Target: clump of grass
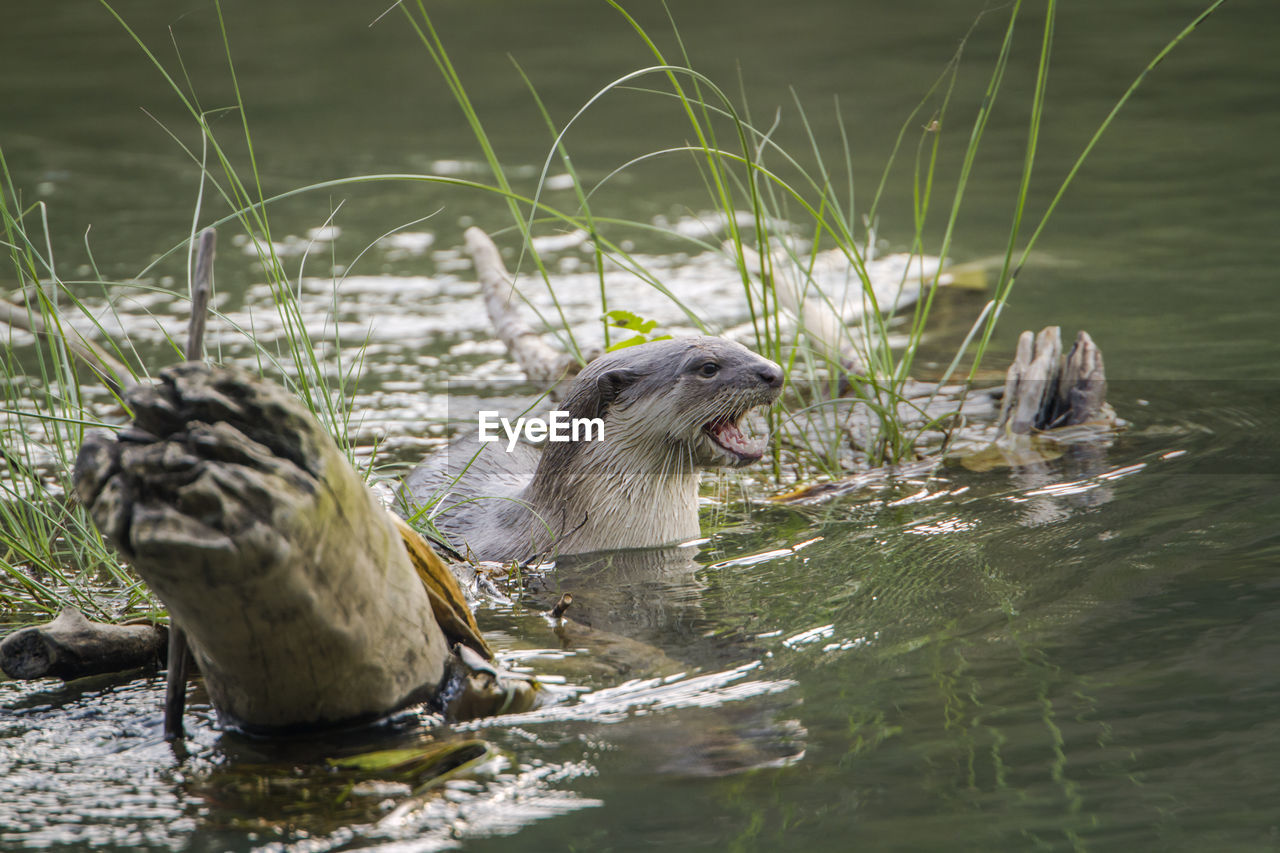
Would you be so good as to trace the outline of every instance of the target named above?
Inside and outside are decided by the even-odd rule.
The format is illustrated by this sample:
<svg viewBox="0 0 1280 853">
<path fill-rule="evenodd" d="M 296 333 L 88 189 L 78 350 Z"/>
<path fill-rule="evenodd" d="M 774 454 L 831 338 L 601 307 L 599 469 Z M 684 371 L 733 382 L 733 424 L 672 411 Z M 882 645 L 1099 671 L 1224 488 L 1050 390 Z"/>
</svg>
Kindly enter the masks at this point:
<svg viewBox="0 0 1280 853">
<path fill-rule="evenodd" d="M 536 226 L 548 224 L 584 229 L 590 236 L 600 277 L 600 304 L 605 344 L 610 343 L 608 318 L 618 306 L 605 290 L 603 271 L 606 261 L 630 271 L 670 298 L 699 331 L 709 327 L 635 257 L 620 249 L 622 233 L 649 225 L 612 220 L 593 211 L 590 200 L 603 185 L 636 166 L 658 158 L 691 158 L 705 187 L 704 205 L 719 212 L 727 228 L 726 252 L 739 275 L 757 350 L 785 366 L 790 391 L 783 422 L 804 421 L 804 428 L 792 430 L 791 460 L 828 475 L 840 475 L 850 462 L 842 447 L 843 416 L 832 398 L 840 391 L 870 412 L 869 434 L 862 437 L 862 464 L 889 465 L 916 457 L 922 436 L 950 419 L 951 412 L 930 416 L 908 399 L 907 388 L 941 281 L 942 265 L 920 275 L 922 289 L 911 310 L 902 346 L 893 346 L 888 320 L 900 307 L 897 293 L 882 299 L 868 270 L 878 212 L 892 172 L 915 137 L 911 161 L 913 218 L 905 240 L 911 259 L 906 268 L 923 268 L 926 257 L 948 257 L 988 123 L 999 102 L 1019 24 L 1025 16 L 1021 0 L 1006 7 L 1003 36 L 976 112 L 968 118 L 950 114 L 965 42 L 902 125 L 868 210 L 858 217 L 848 139 L 842 135 L 843 162 L 829 165 L 800 101 L 794 105 L 809 146 L 806 158 L 775 143 L 776 128 L 753 124 L 748 106 L 692 66 L 673 19 L 671 28 L 678 54 L 672 59 L 617 0 L 607 0 L 652 54 L 655 63 L 605 84 L 563 127 L 556 127 L 529 79 L 517 66 L 554 139 L 532 202 L 522 202 L 511 191 L 490 140 L 422 0 L 399 6 L 444 76 L 508 201 L 514 224 L 555 305 L 555 287 L 530 240 Z M 1057 3 L 1051 0 L 1042 9 L 1039 55 L 1029 113 L 1021 178 L 1013 199 L 1009 236 L 991 299 L 983 306 L 942 377 L 944 384 L 967 361 L 969 382 L 976 376 L 1019 271 L 1090 152 L 1149 72 L 1225 1 L 1214 0 L 1150 61 L 1097 129 L 1023 241 L 1049 76 Z M 567 137 L 577 121 L 603 99 L 622 89 L 667 99 L 686 124 L 689 141 L 631 159 L 591 187 L 585 186 L 569 157 Z M 860 290 L 851 299 L 862 302 L 863 327 L 806 328 L 806 316 L 838 317 L 851 295 L 828 290 L 814 275 L 815 261 L 824 250 L 843 257 Z M 540 203 L 542 187 L 556 158 L 571 178 L 579 208 L 569 216 Z M 950 198 L 941 198 L 940 152 L 954 131 L 962 135 L 963 149 Z M 558 332 L 573 353 L 581 352 L 561 314 Z M 937 218 L 942 219 L 941 239 L 932 244 L 928 236 Z M 739 210 L 750 213 L 749 226 L 738 223 Z"/>
<path fill-rule="evenodd" d="M 609 1 L 653 56 L 655 63 L 607 83 L 564 126 L 557 126 L 527 76 L 517 67 L 553 139 L 539 184 L 530 197 L 515 191 L 422 0 L 398 6 L 435 63 L 475 135 L 494 182 L 421 174 L 363 175 L 316 183 L 274 196 L 265 194 L 220 7 L 215 3 L 234 93 L 233 105 L 212 110 L 202 105 L 181 63 L 171 72 L 110 5 L 103 4 L 168 83 L 199 131 L 199 151 L 169 132 L 202 175 L 188 239 L 139 271 L 138 279 L 192 245 L 201 225 L 236 226 L 248 237 L 286 333 L 280 346 L 255 345 L 252 358 L 261 370 L 286 382 L 348 451 L 353 413 L 349 403 L 362 366 L 362 347 L 323 347 L 304 319 L 297 294 L 271 239 L 270 207 L 283 199 L 370 182 L 434 183 L 504 198 L 526 259 L 550 293 L 555 317 L 541 319 L 571 353 L 584 358 L 555 293 L 556 285 L 531 239 L 539 228 L 584 229 L 590 236 L 597 272 L 603 340 L 612 345 L 610 324 L 629 308 L 610 298 L 603 273 L 608 263 L 629 271 L 672 301 L 696 330 L 714 330 L 623 245 L 627 234 L 660 230 L 650 223 L 617 221 L 594 208 L 596 192 L 620 175 L 652 160 L 677 158 L 693 163 L 705 192 L 689 209 L 717 209 L 728 233 L 724 251 L 738 273 L 756 349 L 784 365 L 792 393 L 777 426 L 805 422 L 793 435 L 788 457 L 803 470 L 838 476 L 848 465 L 843 416 L 831 399 L 841 391 L 874 415 L 862 448 L 865 465 L 893 464 L 915 455 L 921 434 L 939 421 L 903 416 L 905 390 L 940 283 L 939 272 L 926 274 L 901 347 L 893 346 L 888 327 L 899 298 L 878 295 L 867 266 L 875 243 L 874 227 L 891 172 L 910 156 L 913 218 L 904 240 L 915 265 L 949 253 L 987 125 L 998 102 L 1023 4 L 1007 6 L 1004 34 L 980 107 L 968 119 L 950 115 L 963 45 L 903 124 L 868 209 L 857 210 L 848 139 L 841 136 L 842 162 L 829 163 L 798 98 L 795 106 L 809 149 L 801 155 L 776 143 L 776 127 L 756 125 L 746 104 L 693 67 L 673 21 L 674 58 L 615 0 Z M 72 602 L 99 616 L 128 615 L 153 607 L 144 590 L 119 562 L 80 508 L 68 499 L 74 454 L 86 428 L 103 425 L 102 406 L 91 405 L 66 334 L 56 334 L 23 361 L 7 345 L 2 367 L 5 477 L 0 483 L 0 609 L 53 610 Z M 1023 263 L 1088 155 L 1150 70 L 1225 1 L 1214 1 L 1152 59 L 1096 131 L 1023 241 L 1052 51 L 1056 2 L 1046 4 L 1021 177 L 1012 205 L 1010 234 L 993 293 L 943 376 L 945 381 L 967 362 L 974 377 Z M 669 101 L 686 124 L 689 140 L 634 158 L 589 187 L 573 167 L 568 138 L 577 120 L 602 100 L 626 89 Z M 122 287 L 117 281 L 69 282 L 58 276 L 41 204 L 24 207 L 0 153 L 0 204 L 7 252 L 28 311 L 50 329 L 66 330 L 70 315 L 93 316 L 77 295 L 79 286 Z M 238 113 L 248 168 L 235 166 L 209 120 L 226 109 Z M 823 251 L 843 257 L 857 285 L 855 294 L 829 291 L 813 273 Z M 543 185 L 556 159 L 573 180 L 575 210 L 560 210 L 542 200 Z M 942 144 L 963 127 L 963 151 L 950 198 L 938 198 Z M 864 326 L 808 327 L 806 304 L 836 317 L 850 297 L 863 306 Z M 110 356 L 125 366 L 117 384 L 145 374 L 151 367 L 126 340 L 110 342 Z M 943 237 L 934 245 L 927 237 L 941 215 Z M 782 477 L 781 452 L 775 454 L 774 475 Z M 224 209 L 211 217 L 207 195 Z M 693 239 L 696 249 L 719 249 Z"/>
<path fill-rule="evenodd" d="M 111 290 L 142 287 L 138 282 L 68 281 L 59 276 L 48 234 L 47 210 L 43 202 L 25 209 L 0 150 L 0 205 L 7 253 L 27 320 L 18 325 L 49 332 L 19 356 L 12 337 L 6 345 L 0 382 L 4 397 L 0 423 L 6 476 L 0 476 L 0 611 L 50 613 L 72 604 L 99 618 L 127 618 L 159 611 L 155 601 L 102 538 L 82 507 L 71 499 L 74 458 L 88 428 L 118 428 L 129 412 L 121 390 L 159 365 L 139 355 L 128 339 L 114 341 L 79 295 L 85 286 Z M 332 348 L 323 348 L 304 320 L 299 301 L 302 272 L 295 290 L 272 243 L 270 223 L 248 123 L 240 122 L 248 157 L 248 178 L 242 176 L 213 132 L 189 78 L 172 75 L 111 7 L 103 3 L 167 81 L 200 130 L 200 152 L 188 148 L 172 130 L 169 135 L 190 156 L 203 175 L 188 240 L 169 249 L 139 271 L 137 281 L 144 281 L 178 252 L 190 252 L 205 213 L 206 187 L 231 210 L 212 224 L 238 223 L 252 246 L 284 332 L 275 348 L 259 343 L 250 330 L 239 329 L 254 345 L 251 356 L 261 371 L 289 385 L 350 455 L 351 399 L 362 363 L 363 345 L 357 345 L 350 357 L 335 329 Z M 110 352 L 93 343 L 87 359 L 112 389 L 109 400 L 94 399 L 82 381 L 84 363 L 77 364 L 76 352 L 85 350 L 73 324 L 93 324 Z M 228 67 L 235 94 L 234 109 L 243 117 L 243 101 L 228 47 Z M 169 340 L 175 361 L 183 357 L 180 343 Z"/>
<path fill-rule="evenodd" d="M 125 569 L 79 505 L 69 499 L 74 456 L 86 429 L 101 424 L 90 412 L 70 341 L 74 339 L 64 326 L 66 313 L 83 307 L 73 291 L 59 278 L 48 241 L 37 242 L 32 235 L 47 235 L 47 211 L 42 203 L 24 209 L 0 151 L 0 216 L 9 263 L 22 297 L 20 304 L 8 303 L 29 328 L 49 330 L 44 346 L 34 348 L 31 357 L 20 361 L 10 342 L 0 360 L 0 444 L 6 476 L 0 477 L 0 610 L 51 613 L 72 604 L 100 617 L 148 606 L 148 594 Z M 116 347 L 114 353 L 126 374 L 124 354 Z M 107 377 L 116 384 L 132 379 L 132 375 Z M 111 597 L 95 595 L 95 590 L 110 590 Z"/>
</svg>

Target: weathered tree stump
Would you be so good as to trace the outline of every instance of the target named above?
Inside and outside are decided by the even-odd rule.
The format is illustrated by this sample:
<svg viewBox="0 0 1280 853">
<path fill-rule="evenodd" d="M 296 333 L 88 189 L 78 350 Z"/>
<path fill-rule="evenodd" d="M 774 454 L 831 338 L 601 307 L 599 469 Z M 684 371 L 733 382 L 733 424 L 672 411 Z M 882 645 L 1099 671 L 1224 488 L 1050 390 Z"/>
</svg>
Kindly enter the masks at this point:
<svg viewBox="0 0 1280 853">
<path fill-rule="evenodd" d="M 158 384 L 136 386 L 126 395 L 135 423 L 117 436 L 96 435 L 85 442 L 76 465 L 76 491 L 100 528 L 145 579 L 185 630 L 211 699 L 225 721 L 248 730 L 330 725 L 378 718 L 414 702 L 434 699 L 445 678 L 449 651 L 428 595 L 402 542 L 400 530 L 309 412 L 286 390 L 239 370 L 188 363 L 162 370 Z"/>
<path fill-rule="evenodd" d="M 0 645 L 0 667 L 7 676 L 17 679 L 52 677 L 68 680 L 93 675 L 158 665 L 165 661 L 168 630 L 164 626 L 149 624 L 114 625 L 91 622 L 76 608 L 65 608 L 53 622 L 19 630 L 6 637 Z"/>
<path fill-rule="evenodd" d="M 1001 412 L 997 426 L 1015 435 L 1027 435 L 1033 430 L 1048 430 L 1113 417 L 1105 410 L 1106 382 L 1102 354 L 1087 332 L 1080 331 L 1069 354 L 1063 359 L 1060 327 L 1048 326 L 1035 335 L 1026 330 L 1020 335 L 1014 360 L 1008 369 Z"/>
</svg>

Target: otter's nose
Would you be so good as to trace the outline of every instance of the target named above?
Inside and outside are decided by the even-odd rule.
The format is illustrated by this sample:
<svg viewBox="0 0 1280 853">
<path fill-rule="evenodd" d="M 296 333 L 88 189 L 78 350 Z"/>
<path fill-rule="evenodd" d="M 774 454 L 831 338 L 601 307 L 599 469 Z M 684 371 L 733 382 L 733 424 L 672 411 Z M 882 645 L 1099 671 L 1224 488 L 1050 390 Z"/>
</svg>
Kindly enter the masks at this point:
<svg viewBox="0 0 1280 853">
<path fill-rule="evenodd" d="M 770 388 L 780 388 L 783 382 L 784 376 L 782 369 L 776 364 L 767 360 L 764 364 L 758 367 L 756 372 L 760 379 Z"/>
</svg>

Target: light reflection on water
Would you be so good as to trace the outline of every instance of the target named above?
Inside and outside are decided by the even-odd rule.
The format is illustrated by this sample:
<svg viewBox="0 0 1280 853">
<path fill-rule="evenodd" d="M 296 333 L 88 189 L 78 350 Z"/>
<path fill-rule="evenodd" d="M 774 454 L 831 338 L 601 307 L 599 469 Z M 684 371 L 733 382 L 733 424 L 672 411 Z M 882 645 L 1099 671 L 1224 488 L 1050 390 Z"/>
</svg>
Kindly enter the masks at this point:
<svg viewBox="0 0 1280 853">
<path fill-rule="evenodd" d="M 219 293 L 213 304 L 218 311 L 206 332 L 206 350 L 218 361 L 256 366 L 259 350 L 279 354 L 278 367 L 289 377 L 295 369 L 287 355 L 296 323 L 302 323 L 314 344 L 326 382 L 339 383 L 359 364 L 361 381 L 351 398 L 353 443 L 398 452 L 420 451 L 427 424 L 440 425 L 451 404 L 465 409 L 463 390 L 503 382 L 516 385 L 524 378 L 492 333 L 478 285 L 470 277 L 470 261 L 455 250 L 437 250 L 434 276 L 377 276 L 344 271 L 322 278 L 309 271 L 288 285 L 297 295 L 297 315 L 280 313 L 272 285 L 255 283 L 240 294 Z M 64 322 L 81 334 L 104 343 L 128 339 L 145 360 L 164 357 L 170 341 L 183 339 L 186 327 L 184 300 L 172 293 L 172 283 L 159 292 L 151 285 L 121 285 L 103 296 L 82 295 L 83 310 L 68 309 Z M 705 250 L 694 254 L 634 255 L 635 261 L 660 279 L 664 286 L 716 332 L 750 342 L 751 322 L 742 282 L 729 256 Z M 595 271 L 584 269 L 555 276 L 556 300 L 535 276 L 520 276 L 521 289 L 537 316 L 561 318 L 584 348 L 601 344 L 599 282 Z M 665 332 L 677 335 L 699 334 L 678 305 L 632 273 L 613 267 L 605 275 L 612 303 L 660 324 Z M 897 294 L 905 272 L 901 255 L 871 261 L 867 268 L 881 286 Z M 589 257 L 590 248 L 577 239 L 544 245 L 545 261 L 554 268 Z M 329 233 L 285 237 L 276 250 L 302 265 L 317 243 L 338 235 Z M 89 387 L 88 398 L 108 420 L 118 420 L 117 402 L 102 388 Z M 401 252 L 403 242 L 374 247 L 366 265 Z M 31 418 L 22 424 L 38 442 L 46 440 L 47 422 Z M 36 340 L 21 330 L 14 332 L 13 344 L 20 359 Z M 842 268 L 840 288 L 856 282 L 847 263 Z M 405 341 L 430 342 L 423 348 L 405 347 Z M 440 262 L 446 253 L 458 268 Z M 256 254 L 254 243 L 242 248 Z"/>
<path fill-rule="evenodd" d="M 1280 731 L 1268 721 L 1280 684 L 1248 664 L 1280 643 L 1271 614 L 1278 601 L 1268 567 L 1280 552 L 1240 510 L 1277 511 L 1274 474 L 1247 481 L 1195 467 L 1216 456 L 1234 458 L 1231 441 L 1196 442 L 1155 429 L 1166 417 L 1129 404 L 1141 415 L 1086 471 L 1063 457 L 1037 471 L 971 472 L 957 466 L 882 480 L 865 492 L 801 506 L 763 506 L 744 517 L 731 507 L 724 531 L 704 544 L 691 573 L 618 568 L 615 585 L 589 590 L 583 606 L 670 650 L 646 666 L 686 666 L 660 675 L 602 673 L 591 650 L 535 645 L 548 629 L 541 615 L 501 602 L 482 606 L 480 620 L 521 669 L 567 674 L 562 703 L 530 714 L 457 726 L 439 734 L 480 736 L 495 748 L 494 759 L 416 803 L 395 788 L 363 797 L 358 815 L 267 791 L 298 773 L 332 798 L 316 765 L 326 746 L 281 753 L 215 733 L 205 706 L 196 703 L 191 757 L 179 765 L 159 736 L 160 679 L 113 686 L 4 683 L 0 839 L 15 846 L 246 849 L 268 844 L 280 849 L 480 847 L 509 832 L 553 848 L 565 834 L 601 839 L 601 820 L 638 829 L 639 813 L 662 812 L 652 831 L 687 833 L 692 847 L 722 844 L 741 809 L 762 809 L 771 842 L 832 850 L 828 827 L 841 827 L 852 839 L 896 838 L 910 848 L 946 846 L 960 834 L 979 847 L 1014 846 L 1081 834 L 1106 847 L 1151 828 L 1172 800 L 1190 817 L 1169 830 L 1175 842 L 1240 801 L 1233 839 L 1266 838 L 1263 792 Z M 710 829 L 682 806 L 680 789 L 691 790 L 714 818 Z M 1220 787 L 1207 791 L 1178 784 L 1187 765 Z M 562 584 L 586 583 L 597 568 L 565 565 Z M 421 729 L 387 733 L 377 748 L 413 742 Z M 1240 401 L 1252 421 L 1269 421 L 1266 408 Z M 779 528 L 804 547 L 776 548 Z M 1179 496 L 1189 483 L 1198 490 L 1195 505 Z M 1187 422 L 1202 419 L 1189 404 L 1182 407 Z"/>
<path fill-rule="evenodd" d="M 172 752 L 163 739 L 157 708 L 163 694 L 163 680 L 154 678 L 116 686 L 94 687 L 83 682 L 66 687 L 49 682 L 34 684 L 2 682 L 4 737 L 0 763 L 0 843 L 12 846 L 52 847 L 83 846 L 131 847 L 166 846 L 174 839 L 189 834 L 196 824 L 177 785 Z M 206 748 L 213 739 L 206 726 L 197 732 L 196 742 Z"/>
<path fill-rule="evenodd" d="M 710 719 L 707 712 L 789 690 L 795 682 L 757 677 L 758 662 L 726 671 L 631 680 L 605 689 L 560 692 L 569 698 L 525 714 L 481 720 L 441 730 L 429 715 L 421 723 L 447 739 L 471 731 L 503 744 L 482 763 L 428 795 L 408 797 L 408 786 L 389 784 L 352 794 L 347 782 L 326 781 L 324 757 L 361 750 L 349 743 L 295 742 L 276 746 L 217 734 L 207 705 L 196 702 L 187 721 L 190 737 L 180 761 L 161 733 L 162 679 L 155 677 L 115 684 L 102 677 L 68 685 L 4 683 L 0 697 L 6 708 L 0 769 L 0 843 L 36 847 L 171 848 L 190 838 L 217 838 L 230 849 L 283 844 L 289 849 L 326 850 L 350 843 L 353 837 L 411 842 L 411 849 L 446 849 L 461 838 L 509 834 L 532 822 L 603 804 L 574 790 L 576 780 L 597 773 L 590 757 L 614 736 L 605 729 L 646 717 L 693 709 L 701 716 L 667 719 L 662 725 L 665 747 L 649 754 L 680 775 L 717 775 L 766 766 L 782 766 L 803 757 L 803 731 L 793 722 L 755 722 L 764 734 L 743 729 L 743 712 Z M 362 737 L 366 750 L 418 743 L 423 729 L 401 722 L 394 731 Z M 546 660 L 563 655 L 530 649 L 521 658 Z M 623 741 L 655 737 L 642 731 L 621 736 Z M 744 715 L 757 720 L 761 710 L 751 707 Z"/>
</svg>

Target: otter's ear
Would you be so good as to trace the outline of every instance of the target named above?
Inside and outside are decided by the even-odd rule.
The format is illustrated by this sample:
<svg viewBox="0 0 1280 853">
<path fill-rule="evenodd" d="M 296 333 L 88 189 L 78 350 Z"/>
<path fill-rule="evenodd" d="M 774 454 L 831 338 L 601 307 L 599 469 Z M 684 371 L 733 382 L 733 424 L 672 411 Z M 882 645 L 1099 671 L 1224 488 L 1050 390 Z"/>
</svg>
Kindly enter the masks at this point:
<svg viewBox="0 0 1280 853">
<path fill-rule="evenodd" d="M 622 392 L 639 378 L 640 374 L 632 369 L 624 368 L 614 368 L 594 378 L 578 378 L 564 404 L 572 418 L 602 418 L 607 410 L 617 399 Z"/>
<path fill-rule="evenodd" d="M 625 368 L 618 368 L 609 371 L 598 377 L 595 384 L 596 389 L 595 412 L 590 416 L 597 417 L 603 417 L 608 408 L 612 405 L 621 393 L 638 379 L 639 375 L 636 371 Z"/>
</svg>

